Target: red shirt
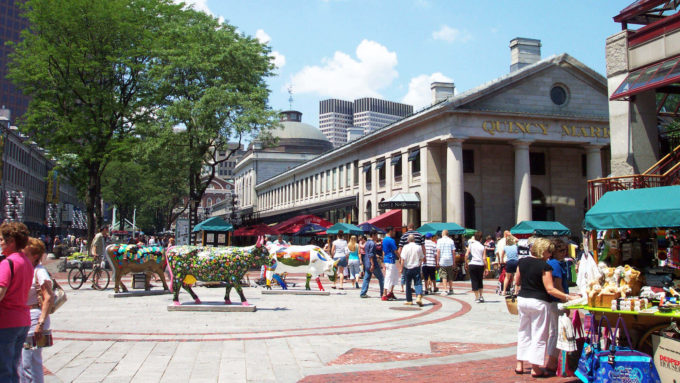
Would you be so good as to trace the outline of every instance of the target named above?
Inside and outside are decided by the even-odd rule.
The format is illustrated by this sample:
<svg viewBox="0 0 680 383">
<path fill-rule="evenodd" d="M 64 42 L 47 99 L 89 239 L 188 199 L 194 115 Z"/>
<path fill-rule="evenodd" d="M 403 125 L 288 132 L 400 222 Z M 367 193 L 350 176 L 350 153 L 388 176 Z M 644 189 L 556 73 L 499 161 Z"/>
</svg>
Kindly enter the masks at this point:
<svg viewBox="0 0 680 383">
<path fill-rule="evenodd" d="M 0 286 L 7 288 L 4 298 L 0 302 L 0 328 L 13 328 L 17 327 L 30 326 L 30 308 L 26 305 L 33 276 L 33 266 L 29 259 L 21 253 L 15 252 L 10 255 L 4 260 L 0 262 Z M 7 259 L 12 259 L 14 274 L 12 277 L 10 266 Z"/>
</svg>

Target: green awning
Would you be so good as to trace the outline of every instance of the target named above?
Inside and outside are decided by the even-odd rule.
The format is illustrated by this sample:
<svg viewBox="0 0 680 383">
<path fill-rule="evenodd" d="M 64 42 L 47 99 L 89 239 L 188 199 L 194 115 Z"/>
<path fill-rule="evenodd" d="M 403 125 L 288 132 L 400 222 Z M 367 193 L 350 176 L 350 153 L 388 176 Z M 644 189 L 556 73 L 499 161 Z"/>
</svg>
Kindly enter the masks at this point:
<svg viewBox="0 0 680 383">
<path fill-rule="evenodd" d="M 344 234 L 357 235 L 363 235 L 364 231 L 357 226 L 347 223 L 336 223 L 326 230 L 326 234 L 336 235 L 341 229 Z"/>
<path fill-rule="evenodd" d="M 464 234 L 465 228 L 457 224 L 452 222 L 448 223 L 435 222 L 426 224 L 416 230 L 422 234 L 426 234 L 429 233 L 433 235 L 441 235 L 443 230 L 448 230 L 450 235 L 460 234 Z"/>
<path fill-rule="evenodd" d="M 553 221 L 522 221 L 510 229 L 511 234 L 526 234 L 544 236 L 567 236 L 571 235 L 570 230 L 565 226 L 559 222 Z"/>
<path fill-rule="evenodd" d="M 586 214 L 584 227 L 589 230 L 644 228 L 651 228 L 680 227 L 680 186 L 667 186 L 661 187 L 637 189 L 606 192 Z"/>
<path fill-rule="evenodd" d="M 198 224 L 193 228 L 192 232 L 207 231 L 220 232 L 224 232 L 233 231 L 233 226 L 219 217 L 212 217 Z"/>
<path fill-rule="evenodd" d="M 464 236 L 469 237 L 474 236 L 474 234 L 478 231 L 475 229 L 465 228 L 465 231 Z"/>
</svg>

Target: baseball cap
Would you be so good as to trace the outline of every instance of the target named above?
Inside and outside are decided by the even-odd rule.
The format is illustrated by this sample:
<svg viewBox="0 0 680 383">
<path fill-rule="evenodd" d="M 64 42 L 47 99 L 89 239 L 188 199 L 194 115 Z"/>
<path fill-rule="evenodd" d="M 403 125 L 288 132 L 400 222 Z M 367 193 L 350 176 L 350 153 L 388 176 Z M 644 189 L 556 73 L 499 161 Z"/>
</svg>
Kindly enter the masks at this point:
<svg viewBox="0 0 680 383">
<path fill-rule="evenodd" d="M 425 238 L 432 238 L 433 235 L 430 233 L 426 233 L 425 236 Z"/>
</svg>

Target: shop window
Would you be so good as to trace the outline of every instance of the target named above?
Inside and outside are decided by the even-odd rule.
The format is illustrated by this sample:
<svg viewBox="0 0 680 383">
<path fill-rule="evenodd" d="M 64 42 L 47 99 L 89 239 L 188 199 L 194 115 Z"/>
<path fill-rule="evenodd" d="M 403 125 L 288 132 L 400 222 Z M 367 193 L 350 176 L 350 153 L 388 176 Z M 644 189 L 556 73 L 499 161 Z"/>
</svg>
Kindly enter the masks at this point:
<svg viewBox="0 0 680 383">
<path fill-rule="evenodd" d="M 395 181 L 399 182 L 401 180 L 402 174 L 402 166 L 401 155 L 396 156 L 391 159 L 391 164 L 393 167 L 393 172 Z"/>
<path fill-rule="evenodd" d="M 537 152 L 530 152 L 530 175 L 546 175 L 545 153 Z"/>
<path fill-rule="evenodd" d="M 412 176 L 419 176 L 420 172 L 420 151 L 421 150 L 417 149 L 410 152 L 409 155 L 408 159 L 411 164 L 411 170 Z"/>
<path fill-rule="evenodd" d="M 472 150 L 464 150 L 462 151 L 463 157 L 463 172 L 466 173 L 474 173 L 474 151 Z"/>
</svg>

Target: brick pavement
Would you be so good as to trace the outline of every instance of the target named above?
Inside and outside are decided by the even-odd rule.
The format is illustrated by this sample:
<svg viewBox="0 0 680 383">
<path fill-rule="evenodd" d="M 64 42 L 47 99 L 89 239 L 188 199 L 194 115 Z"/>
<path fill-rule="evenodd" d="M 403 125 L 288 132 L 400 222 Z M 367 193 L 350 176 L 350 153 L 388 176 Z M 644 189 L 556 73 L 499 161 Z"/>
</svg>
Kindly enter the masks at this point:
<svg viewBox="0 0 680 383">
<path fill-rule="evenodd" d="M 474 304 L 469 282 L 455 282 L 456 296 L 426 295 L 427 305 L 415 311 L 392 310 L 403 307 L 403 295 L 397 290 L 398 302 L 381 302 L 374 288 L 368 293 L 375 298 L 359 299 L 357 289 L 331 290 L 331 296 L 260 295 L 261 288 L 244 288 L 245 296 L 259 308 L 256 313 L 229 313 L 167 312 L 171 295 L 118 299 L 107 298 L 110 291 L 100 292 L 85 287 L 73 292 L 65 284 L 70 300 L 52 317 L 55 345 L 43 351 L 48 382 L 293 382 L 301 380 L 306 382 L 375 381 L 485 381 L 527 381 L 529 376 L 517 376 L 513 373 L 517 318 L 508 314 L 503 299 L 492 294 L 496 281 L 487 282 L 487 304 Z M 203 301 L 221 301 L 224 289 L 199 287 L 195 290 Z M 289 281 L 304 285 L 304 276 L 291 274 Z M 184 290 L 180 295 L 181 302 L 191 300 Z"/>
</svg>

